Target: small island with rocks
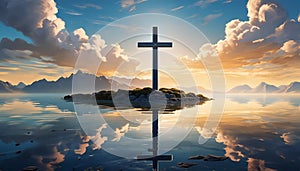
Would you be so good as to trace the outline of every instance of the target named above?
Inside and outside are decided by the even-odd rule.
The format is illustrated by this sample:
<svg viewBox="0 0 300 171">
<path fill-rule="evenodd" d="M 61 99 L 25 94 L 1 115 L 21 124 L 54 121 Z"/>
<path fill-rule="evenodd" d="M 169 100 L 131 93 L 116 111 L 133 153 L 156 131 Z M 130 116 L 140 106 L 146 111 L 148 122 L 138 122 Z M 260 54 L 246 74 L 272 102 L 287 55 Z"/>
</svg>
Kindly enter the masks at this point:
<svg viewBox="0 0 300 171">
<path fill-rule="evenodd" d="M 148 87 L 144 88 L 137 88 L 133 90 L 127 90 L 109 91 L 105 90 L 101 91 L 91 94 L 78 94 L 68 95 L 64 96 L 64 100 L 77 103 L 84 103 L 102 105 L 113 107 L 120 109 L 135 108 L 140 108 L 144 110 L 150 110 L 154 109 L 159 110 L 172 111 L 180 109 L 187 107 L 191 107 L 196 105 L 200 105 L 208 101 L 213 99 L 206 97 L 202 94 L 186 93 L 182 90 L 179 90 L 175 88 L 160 88 L 158 91 Z"/>
</svg>

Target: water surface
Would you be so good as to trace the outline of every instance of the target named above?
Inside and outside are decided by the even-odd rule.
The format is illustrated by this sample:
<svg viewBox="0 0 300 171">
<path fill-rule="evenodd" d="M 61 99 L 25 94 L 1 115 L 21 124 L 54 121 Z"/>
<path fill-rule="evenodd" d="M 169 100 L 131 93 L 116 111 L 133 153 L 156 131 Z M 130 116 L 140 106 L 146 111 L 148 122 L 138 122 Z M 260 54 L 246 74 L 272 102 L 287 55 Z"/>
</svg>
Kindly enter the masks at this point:
<svg viewBox="0 0 300 171">
<path fill-rule="evenodd" d="M 90 110 L 90 106 L 82 104 L 85 112 L 77 116 L 72 103 L 62 100 L 63 94 L 33 94 L 13 95 L 1 94 L 0 99 L 0 170 L 20 170 L 27 166 L 36 166 L 41 170 L 82 170 L 86 169 L 123 170 L 151 170 L 153 162 L 122 158 L 116 154 L 120 153 L 124 156 L 130 156 L 138 154 L 148 154 L 152 147 L 151 136 L 151 113 L 130 109 L 121 112 L 103 106 L 97 107 L 101 113 Z M 203 127 L 209 115 L 211 102 L 198 106 L 177 111 L 172 114 L 160 115 L 159 121 L 159 132 L 162 136 L 159 140 L 159 152 L 173 155 L 173 161 L 160 162 L 159 170 L 300 170 L 300 96 L 256 96 L 227 96 L 225 104 L 225 109 L 220 122 L 215 133 L 210 137 L 210 132 Z M 191 156 L 202 155 L 210 154 L 228 157 L 226 161 L 220 161 L 187 160 Z M 185 162 L 197 164 L 187 169 L 177 167 L 178 162 Z M 199 144 L 199 140 L 205 140 L 205 144 Z M 195 111 L 198 118 L 193 118 Z"/>
</svg>

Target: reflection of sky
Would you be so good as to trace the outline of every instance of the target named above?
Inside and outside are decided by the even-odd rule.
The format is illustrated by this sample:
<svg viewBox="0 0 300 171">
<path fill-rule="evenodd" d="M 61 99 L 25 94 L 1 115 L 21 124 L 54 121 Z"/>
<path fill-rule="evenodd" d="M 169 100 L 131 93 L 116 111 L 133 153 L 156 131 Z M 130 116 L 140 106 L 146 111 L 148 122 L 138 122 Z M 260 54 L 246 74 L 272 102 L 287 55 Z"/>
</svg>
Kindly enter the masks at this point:
<svg viewBox="0 0 300 171">
<path fill-rule="evenodd" d="M 151 115 L 139 111 L 127 110 L 119 112 L 108 109 L 101 110 L 103 117 L 107 123 L 103 124 L 96 121 L 100 115 L 86 114 L 80 115 L 80 121 L 90 124 L 88 136 L 83 133 L 78 122 L 71 103 L 61 100 L 62 95 L 50 95 L 47 99 L 42 95 L 20 95 L 0 96 L 0 169 L 7 170 L 19 170 L 29 165 L 35 165 L 42 170 L 66 170 L 75 169 L 82 170 L 92 167 L 96 169 L 102 167 L 108 170 L 117 170 L 121 168 L 125 170 L 136 170 L 151 167 L 149 162 L 139 162 L 132 160 L 123 159 L 105 152 L 112 147 L 113 151 L 133 151 L 147 154 L 152 145 L 148 139 L 151 135 Z M 188 170 L 234 170 L 268 170 L 272 169 L 281 170 L 299 170 L 300 138 L 299 97 L 294 96 L 246 97 L 238 97 L 230 97 L 226 100 L 224 113 L 217 129 L 212 138 L 208 137 L 211 133 L 203 127 L 211 107 L 210 101 L 200 106 L 195 106 L 199 109 L 196 125 L 180 144 L 175 146 L 168 154 L 173 154 L 174 158 L 172 162 L 161 163 L 159 168 L 169 170 L 177 170 L 176 163 L 181 162 L 192 162 L 187 160 L 190 156 L 211 154 L 230 157 L 227 161 L 217 162 L 191 161 L 198 164 Z M 198 110 L 194 108 L 188 108 L 168 115 L 160 115 L 160 134 L 165 134 L 173 128 L 174 132 L 160 138 L 160 151 L 166 151 L 169 145 L 175 144 L 182 131 L 186 129 L 194 122 L 192 113 Z M 145 144 L 128 144 L 127 138 L 135 139 L 139 138 L 143 140 Z M 200 133 L 207 142 L 202 145 L 198 144 Z M 110 126 L 111 131 L 107 131 Z"/>
</svg>

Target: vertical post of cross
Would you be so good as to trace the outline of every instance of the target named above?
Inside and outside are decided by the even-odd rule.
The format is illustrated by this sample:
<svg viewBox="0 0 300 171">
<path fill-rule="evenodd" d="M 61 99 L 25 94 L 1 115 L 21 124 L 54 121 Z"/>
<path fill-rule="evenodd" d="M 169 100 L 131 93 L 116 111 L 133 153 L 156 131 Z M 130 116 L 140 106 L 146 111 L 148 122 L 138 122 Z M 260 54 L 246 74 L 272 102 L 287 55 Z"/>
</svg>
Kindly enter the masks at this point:
<svg viewBox="0 0 300 171">
<path fill-rule="evenodd" d="M 172 155 L 158 155 L 158 125 L 159 127 L 158 118 L 158 109 L 154 109 L 153 111 L 152 109 L 152 146 L 153 154 L 152 156 L 146 155 L 148 156 L 137 156 L 138 161 L 139 160 L 152 160 L 153 164 L 153 171 L 157 171 L 158 169 L 158 163 L 159 161 L 163 161 L 172 160 Z M 172 42 L 158 42 L 158 29 L 157 27 L 153 27 L 152 34 L 152 42 L 138 42 L 138 47 L 152 47 L 153 58 L 152 79 L 152 86 L 153 90 L 158 90 L 158 47 L 172 47 Z"/>
<path fill-rule="evenodd" d="M 154 90 L 158 90 L 158 49 L 157 45 L 158 41 L 158 31 L 157 27 L 153 27 L 153 72 L 152 77 L 153 81 L 152 84 L 153 84 L 152 86 Z"/>
</svg>

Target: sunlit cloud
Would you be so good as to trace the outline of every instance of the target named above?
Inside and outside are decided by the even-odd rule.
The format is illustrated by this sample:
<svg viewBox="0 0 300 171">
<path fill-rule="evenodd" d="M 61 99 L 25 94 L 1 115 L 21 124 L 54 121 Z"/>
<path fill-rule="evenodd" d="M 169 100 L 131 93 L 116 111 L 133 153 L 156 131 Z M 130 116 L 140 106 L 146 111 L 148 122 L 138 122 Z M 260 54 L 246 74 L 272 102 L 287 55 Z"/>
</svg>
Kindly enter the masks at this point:
<svg viewBox="0 0 300 171">
<path fill-rule="evenodd" d="M 121 6 L 123 9 L 128 8 L 129 8 L 129 12 L 131 12 L 135 10 L 136 9 L 136 5 L 147 1 L 148 0 L 121 0 Z"/>
<path fill-rule="evenodd" d="M 248 14 L 249 19 L 245 21 L 242 21 L 238 19 L 233 20 L 227 23 L 225 29 L 225 39 L 219 41 L 215 44 L 207 44 L 200 48 L 198 57 L 194 57 L 180 58 L 188 67 L 196 69 L 201 68 L 204 57 L 198 58 L 204 54 L 209 57 L 210 53 L 211 55 L 210 59 L 212 60 L 214 56 L 219 57 L 226 73 L 232 72 L 238 70 L 244 75 L 248 75 L 250 79 L 239 77 L 233 78 L 226 74 L 227 82 L 233 84 L 237 78 L 241 78 L 240 83 L 244 80 L 248 83 L 255 82 L 254 79 L 260 82 L 268 80 L 277 82 L 277 84 L 287 84 L 300 76 L 296 70 L 299 70 L 300 60 L 299 56 L 300 54 L 300 23 L 287 17 L 287 14 L 282 7 L 272 1 L 263 1 L 249 0 L 247 4 Z M 288 68 L 294 71 L 293 73 L 283 72 L 280 68 Z M 220 14 L 207 16 L 208 20 L 213 19 L 220 16 Z M 212 3 L 216 1 L 198 1 L 202 4 Z M 276 79 L 273 77 L 284 77 L 280 79 Z M 206 47 L 212 47 L 209 49 Z"/>
</svg>

